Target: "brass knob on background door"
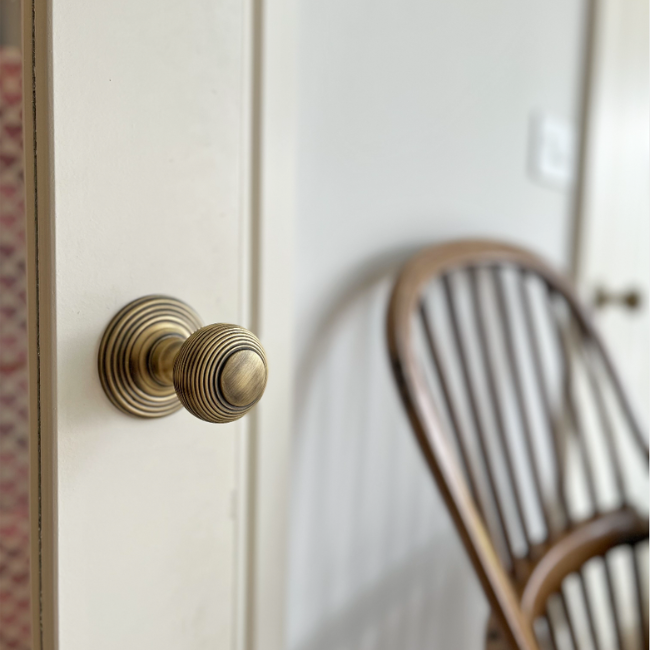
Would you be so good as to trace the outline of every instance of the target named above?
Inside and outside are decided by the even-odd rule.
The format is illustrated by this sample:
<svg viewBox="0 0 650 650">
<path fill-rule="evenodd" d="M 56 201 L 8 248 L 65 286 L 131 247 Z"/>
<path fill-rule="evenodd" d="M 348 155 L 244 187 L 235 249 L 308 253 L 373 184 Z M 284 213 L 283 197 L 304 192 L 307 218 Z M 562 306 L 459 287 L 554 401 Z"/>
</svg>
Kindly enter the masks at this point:
<svg viewBox="0 0 650 650">
<path fill-rule="evenodd" d="M 618 292 L 608 290 L 604 287 L 597 287 L 594 298 L 594 304 L 596 308 L 602 308 L 607 306 L 616 305 L 623 307 L 629 310 L 637 310 L 641 307 L 643 302 L 640 291 L 636 289 L 631 289 Z"/>
<path fill-rule="evenodd" d="M 112 320 L 104 332 L 99 351 L 99 375 L 105 392 L 114 405 L 128 414 L 151 418 L 169 415 L 183 406 L 199 419 L 214 423 L 232 422 L 245 415 L 261 398 L 267 382 L 267 359 L 261 343 L 251 332 L 239 326 L 219 323 L 203 327 L 197 314 L 183 302 L 164 296 L 148 296 L 129 303 Z"/>
</svg>

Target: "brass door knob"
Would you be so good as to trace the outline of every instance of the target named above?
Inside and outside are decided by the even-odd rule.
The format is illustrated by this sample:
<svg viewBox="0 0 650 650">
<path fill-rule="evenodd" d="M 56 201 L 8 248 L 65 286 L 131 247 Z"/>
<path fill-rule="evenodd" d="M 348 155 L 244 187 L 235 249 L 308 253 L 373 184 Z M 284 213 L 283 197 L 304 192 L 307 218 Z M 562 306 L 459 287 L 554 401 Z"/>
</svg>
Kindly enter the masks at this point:
<svg viewBox="0 0 650 650">
<path fill-rule="evenodd" d="M 613 305 L 617 305 L 630 310 L 636 310 L 640 308 L 643 302 L 640 291 L 636 289 L 632 289 L 621 291 L 610 291 L 601 286 L 596 289 L 594 299 L 594 307 L 601 309 Z"/>
<path fill-rule="evenodd" d="M 214 423 L 232 422 L 245 415 L 261 398 L 266 386 L 268 370 L 265 352 L 256 336 L 242 327 L 220 323 L 203 327 L 198 315 L 185 303 L 165 296 L 148 296 L 129 303 L 111 321 L 105 331 L 100 345 L 98 362 L 100 379 L 105 392 L 114 405 L 128 414 L 150 418 L 169 415 L 183 406 L 199 419 Z"/>
</svg>

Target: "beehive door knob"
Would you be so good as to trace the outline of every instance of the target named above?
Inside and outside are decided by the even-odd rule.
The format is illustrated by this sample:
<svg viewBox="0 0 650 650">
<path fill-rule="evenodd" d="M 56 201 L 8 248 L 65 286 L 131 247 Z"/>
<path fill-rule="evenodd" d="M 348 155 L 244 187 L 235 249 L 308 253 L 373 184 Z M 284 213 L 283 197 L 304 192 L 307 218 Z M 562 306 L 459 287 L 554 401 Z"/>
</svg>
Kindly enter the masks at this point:
<svg viewBox="0 0 650 650">
<path fill-rule="evenodd" d="M 180 301 L 164 296 L 150 296 L 131 302 L 115 316 L 104 333 L 99 352 L 99 374 L 104 390 L 111 401 L 124 412 L 142 417 L 160 417 L 174 412 L 183 406 L 195 416 L 208 422 L 223 423 L 234 421 L 246 414 L 261 399 L 266 386 L 268 371 L 266 355 L 260 342 L 254 334 L 242 327 L 220 323 L 202 327 L 199 318 L 192 309 Z"/>
<path fill-rule="evenodd" d="M 227 422 L 238 419 L 258 402 L 266 388 L 267 368 L 265 353 L 258 339 L 246 329 L 229 324 L 215 324 L 204 327 L 193 333 L 181 347 L 175 360 L 173 370 L 173 382 L 176 393 L 184 407 L 196 416 L 209 422 Z"/>
</svg>

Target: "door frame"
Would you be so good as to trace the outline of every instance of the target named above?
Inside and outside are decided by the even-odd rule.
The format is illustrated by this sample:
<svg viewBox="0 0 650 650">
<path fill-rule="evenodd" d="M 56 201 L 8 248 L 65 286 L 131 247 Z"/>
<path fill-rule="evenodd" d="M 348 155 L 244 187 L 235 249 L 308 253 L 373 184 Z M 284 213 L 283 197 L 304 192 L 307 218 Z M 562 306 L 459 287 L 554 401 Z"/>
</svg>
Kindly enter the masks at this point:
<svg viewBox="0 0 650 650">
<path fill-rule="evenodd" d="M 247 419 L 241 443 L 238 536 L 242 547 L 236 567 L 238 589 L 235 603 L 234 646 L 237 650 L 279 650 L 284 647 L 284 636 L 289 467 L 292 411 L 293 229 L 295 187 L 296 65 L 296 0 L 247 0 L 246 70 L 248 164 L 244 174 L 248 261 L 244 259 L 247 313 L 245 325 L 258 333 L 272 362 L 274 379 L 259 406 Z M 54 650 L 58 649 L 57 596 L 56 436 L 54 411 L 56 405 L 55 284 L 52 118 L 52 0 L 23 0 L 23 129 L 25 162 L 27 281 L 30 408 L 30 545 L 33 650 Z"/>
</svg>

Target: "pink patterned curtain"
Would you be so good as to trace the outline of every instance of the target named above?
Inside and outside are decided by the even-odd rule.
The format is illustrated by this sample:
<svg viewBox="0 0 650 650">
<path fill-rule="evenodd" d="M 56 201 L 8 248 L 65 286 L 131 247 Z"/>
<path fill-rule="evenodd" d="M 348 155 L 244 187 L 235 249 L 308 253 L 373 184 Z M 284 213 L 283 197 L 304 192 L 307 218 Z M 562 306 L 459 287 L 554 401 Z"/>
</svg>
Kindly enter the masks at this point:
<svg viewBox="0 0 650 650">
<path fill-rule="evenodd" d="M 28 474 L 28 424 L 25 244 L 22 132 L 21 53 L 17 47 L 0 47 L 0 650 L 30 649 Z"/>
</svg>

